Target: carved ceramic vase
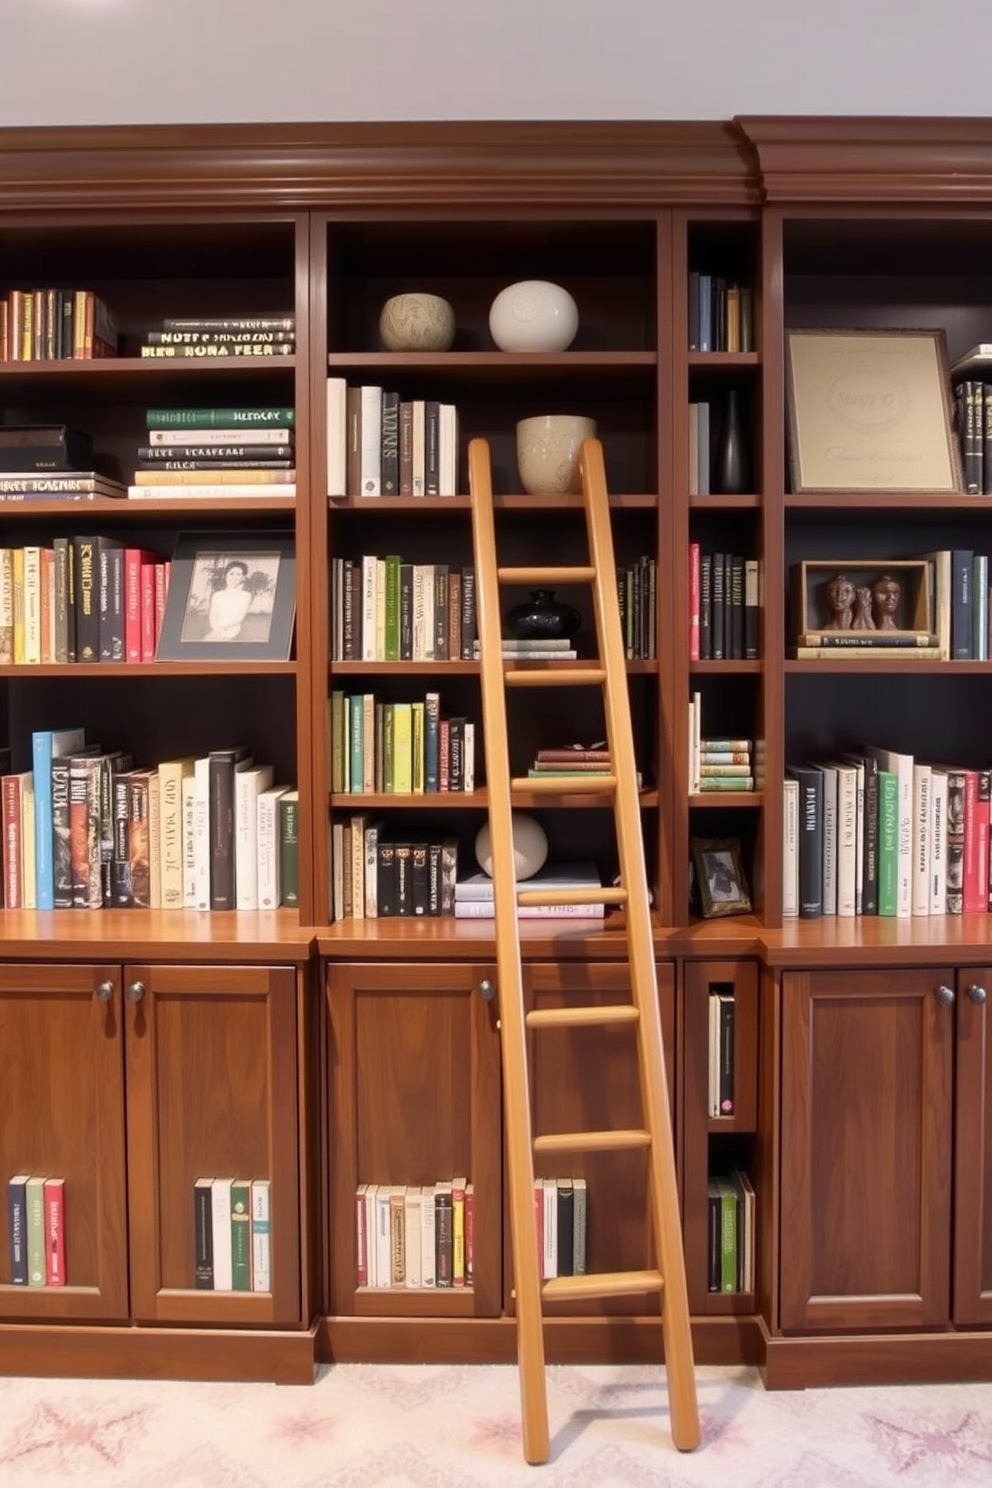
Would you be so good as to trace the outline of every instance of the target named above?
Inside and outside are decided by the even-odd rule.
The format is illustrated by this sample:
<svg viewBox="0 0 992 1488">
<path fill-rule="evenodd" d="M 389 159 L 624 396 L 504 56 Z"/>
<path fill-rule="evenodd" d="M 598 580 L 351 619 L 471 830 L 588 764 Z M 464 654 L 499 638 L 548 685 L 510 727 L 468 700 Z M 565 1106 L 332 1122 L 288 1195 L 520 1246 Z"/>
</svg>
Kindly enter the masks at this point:
<svg viewBox="0 0 992 1488">
<path fill-rule="evenodd" d="M 548 855 L 548 839 L 543 827 L 534 818 L 523 812 L 513 811 L 512 816 L 512 834 L 516 881 L 521 881 L 533 876 L 544 864 Z M 492 876 L 492 865 L 489 826 L 486 822 L 477 835 L 475 846 L 476 857 L 482 871 Z"/>
<path fill-rule="evenodd" d="M 573 635 L 581 626 L 581 615 L 574 607 L 555 598 L 553 591 L 546 589 L 533 590 L 530 599 L 515 606 L 504 616 L 507 635 L 515 639 L 556 639 Z"/>
<path fill-rule="evenodd" d="M 739 394 L 736 389 L 729 389 L 727 396 L 726 410 L 717 450 L 714 487 L 719 494 L 740 494 L 748 490 L 749 479 L 744 424 Z"/>
<path fill-rule="evenodd" d="M 542 280 L 527 280 L 510 285 L 498 294 L 492 304 L 489 316 L 490 331 L 497 348 L 507 352 L 562 352 L 570 346 L 578 330 L 578 308 L 572 295 L 561 286 Z"/>
<path fill-rule="evenodd" d="M 456 330 L 454 310 L 448 301 L 434 294 L 419 292 L 409 292 L 394 296 L 385 302 L 380 313 L 380 336 L 384 349 L 391 351 L 446 351 L 453 345 Z"/>
<path fill-rule="evenodd" d="M 519 421 L 516 427 L 518 468 L 523 489 L 530 495 L 561 494 L 580 490 L 579 455 L 582 441 L 596 436 L 597 426 L 595 419 L 577 415 L 555 414 L 536 416 Z"/>
</svg>

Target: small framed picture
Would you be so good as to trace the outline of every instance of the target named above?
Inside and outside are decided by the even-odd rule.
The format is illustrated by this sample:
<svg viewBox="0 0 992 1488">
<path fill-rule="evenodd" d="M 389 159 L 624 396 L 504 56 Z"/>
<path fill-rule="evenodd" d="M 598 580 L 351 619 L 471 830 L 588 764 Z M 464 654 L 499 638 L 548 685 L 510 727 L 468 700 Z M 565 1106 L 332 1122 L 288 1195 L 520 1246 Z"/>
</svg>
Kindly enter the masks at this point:
<svg viewBox="0 0 992 1488">
<path fill-rule="evenodd" d="M 691 843 L 692 862 L 702 915 L 707 919 L 750 912 L 753 906 L 742 866 L 739 839 L 710 839 L 692 838 Z"/>
<path fill-rule="evenodd" d="M 223 532 L 181 533 L 177 536 L 164 618 L 155 660 L 288 660 L 291 653 L 295 613 L 295 558 L 293 533 L 283 531 L 244 533 Z"/>
</svg>

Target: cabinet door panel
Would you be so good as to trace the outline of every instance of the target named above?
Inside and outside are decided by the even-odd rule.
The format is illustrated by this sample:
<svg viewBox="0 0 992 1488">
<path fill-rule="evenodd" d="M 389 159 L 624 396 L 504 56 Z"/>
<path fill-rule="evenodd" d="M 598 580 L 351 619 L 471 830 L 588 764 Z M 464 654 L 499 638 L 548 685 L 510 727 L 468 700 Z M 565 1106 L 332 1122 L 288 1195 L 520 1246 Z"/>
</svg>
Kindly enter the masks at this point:
<svg viewBox="0 0 992 1488">
<path fill-rule="evenodd" d="M 955 1323 L 992 1326 L 992 1034 L 988 996 L 992 988 L 992 967 L 960 973 L 957 998 L 957 1044 L 955 1150 L 955 1235 L 953 1316 Z"/>
<path fill-rule="evenodd" d="M 328 969 L 330 1118 L 332 1131 L 331 1196 L 330 1312 L 389 1316 L 426 1314 L 492 1316 L 499 1312 L 501 1114 L 495 1004 L 479 995 L 483 981 L 495 979 L 492 967 L 462 964 L 329 965 Z M 455 1176 L 465 1176 L 474 1186 L 474 1282 L 472 1288 L 418 1289 L 356 1287 L 355 1190 L 360 1183 L 426 1186 Z"/>
<path fill-rule="evenodd" d="M 294 1326 L 301 1324 L 297 1064 L 297 974 L 293 968 L 131 966 L 125 974 L 132 1309 L 137 1320 Z M 195 1290 L 193 1183 L 202 1176 L 270 1180 L 272 1291 L 263 1293 Z M 129 994 L 139 984 L 145 989 L 137 1001 Z"/>
<path fill-rule="evenodd" d="M 4 1188 L 0 1210 L 0 1318 L 124 1320 L 128 1306 L 120 967 L 90 966 L 0 966 L 0 1167 Z M 66 1286 L 43 1288 L 10 1284 L 6 1184 L 15 1173 L 65 1178 Z"/>
<path fill-rule="evenodd" d="M 631 1027 L 548 1029 L 528 1033 L 533 1134 L 642 1127 L 644 1120 L 640 1098 L 635 1035 Z M 586 1268 L 591 1272 L 646 1268 L 655 1264 L 647 1196 L 647 1158 L 644 1151 L 581 1153 L 535 1159 L 535 1177 L 584 1177 L 587 1184 Z M 628 1003 L 632 1000 L 627 964 L 551 962 L 523 966 L 526 1009 Z M 666 962 L 656 968 L 670 1107 L 674 1113 L 675 1074 L 674 967 Z M 657 1308 L 657 1299 L 640 1296 L 590 1300 L 577 1304 L 548 1304 L 548 1312 L 595 1314 L 643 1313 Z M 506 1311 L 513 1311 L 512 1252 L 508 1208 L 504 1226 L 505 1271 L 504 1290 Z"/>
<path fill-rule="evenodd" d="M 783 975 L 782 1231 L 781 1321 L 783 1329 L 921 1327 L 945 1324 L 949 1310 L 951 1099 L 954 1010 L 937 999 L 939 985 L 953 986 L 952 972 L 895 969 L 890 971 L 821 971 Z"/>
</svg>

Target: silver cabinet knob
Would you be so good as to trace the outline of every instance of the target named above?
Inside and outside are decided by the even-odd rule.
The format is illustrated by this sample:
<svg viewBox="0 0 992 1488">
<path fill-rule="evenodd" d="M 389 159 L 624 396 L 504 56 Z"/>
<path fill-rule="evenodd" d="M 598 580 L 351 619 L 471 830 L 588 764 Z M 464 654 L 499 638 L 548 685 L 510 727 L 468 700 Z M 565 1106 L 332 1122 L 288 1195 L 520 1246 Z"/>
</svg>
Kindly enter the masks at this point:
<svg viewBox="0 0 992 1488">
<path fill-rule="evenodd" d="M 113 996 L 114 984 L 108 980 L 100 983 L 94 990 L 94 997 L 99 1001 L 103 1003 L 109 1002 Z"/>
<path fill-rule="evenodd" d="M 494 982 L 488 979 L 483 979 L 479 985 L 479 994 L 483 1000 L 488 1002 L 493 1000 L 495 996 L 495 986 Z"/>
<path fill-rule="evenodd" d="M 139 980 L 130 984 L 127 989 L 127 996 L 129 1000 L 136 1003 L 141 1001 L 145 993 L 145 986 L 143 982 Z"/>
<path fill-rule="evenodd" d="M 950 1006 L 954 1004 L 955 1000 L 955 994 L 953 988 L 945 984 L 941 984 L 935 990 L 935 994 L 938 1001 L 941 1005 Z"/>
<path fill-rule="evenodd" d="M 987 991 L 985 987 L 977 984 L 969 986 L 967 995 L 972 1002 L 977 1005 L 981 1005 L 985 1003 L 987 999 Z"/>
</svg>

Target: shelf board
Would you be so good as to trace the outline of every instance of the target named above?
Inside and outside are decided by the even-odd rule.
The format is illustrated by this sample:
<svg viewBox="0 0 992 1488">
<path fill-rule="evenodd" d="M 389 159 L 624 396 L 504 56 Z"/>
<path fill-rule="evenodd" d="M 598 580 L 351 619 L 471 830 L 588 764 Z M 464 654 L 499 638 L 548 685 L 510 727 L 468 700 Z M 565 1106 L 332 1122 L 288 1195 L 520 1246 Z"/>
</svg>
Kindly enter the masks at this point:
<svg viewBox="0 0 992 1488">
<path fill-rule="evenodd" d="M 394 676 L 479 675 L 480 661 L 459 659 L 444 661 L 333 661 L 328 664 L 331 676 Z M 596 665 L 594 657 L 557 662 L 549 661 L 531 661 L 528 669 L 571 668 Z M 626 665 L 627 675 L 655 675 L 658 671 L 658 660 L 629 660 Z M 506 659 L 508 664 L 517 669 L 528 668 L 526 658 Z"/>
<path fill-rule="evenodd" d="M 763 671 L 763 663 L 760 659 L 736 660 L 727 659 L 725 660 L 702 660 L 690 662 L 689 666 L 690 674 L 701 673 L 759 673 Z"/>
<path fill-rule="evenodd" d="M 728 807 L 743 807 L 758 809 L 764 806 L 764 791 L 732 791 L 701 792 L 688 795 L 689 807 L 723 808 Z"/>
<path fill-rule="evenodd" d="M 8 679 L 62 678 L 119 678 L 152 677 L 253 675 L 257 677 L 296 674 L 296 661 L 269 661 L 233 660 L 220 662 L 204 661 L 160 661 L 140 663 L 96 662 L 89 663 L 10 665 L 0 666 L 0 677 Z"/>
<path fill-rule="evenodd" d="M 703 511 L 755 510 L 761 507 L 763 498 L 758 494 L 704 494 L 688 496 L 690 510 Z"/>
<path fill-rule="evenodd" d="M 992 674 L 992 662 L 986 661 L 917 659 L 910 654 L 906 656 L 875 657 L 871 656 L 838 658 L 787 659 L 783 664 L 786 675 L 798 673 L 811 674 L 828 672 L 832 674 L 849 673 L 853 675 L 868 673 L 882 674 L 889 673 L 937 674 L 947 676 Z"/>
<path fill-rule="evenodd" d="M 0 496 L 0 512 L 8 510 L 10 515 L 57 518 L 62 523 L 70 512 L 74 519 L 111 514 L 116 518 L 125 518 L 128 523 L 153 517 L 160 519 L 163 514 L 184 519 L 189 516 L 207 515 L 215 519 L 233 513 L 272 514 L 295 513 L 296 499 L 295 495 L 255 497 L 192 498 L 172 495 L 143 498 L 101 498 L 74 500 L 70 498 L 23 500 Z"/>
<path fill-rule="evenodd" d="M 200 377 L 221 374 L 227 379 L 234 377 L 257 377 L 276 372 L 293 372 L 296 367 L 296 355 L 274 357 L 156 358 L 125 356 L 89 359 L 63 359 L 47 361 L 9 361 L 0 363 L 0 387 L 7 380 L 93 383 L 101 387 L 112 387 L 117 383 L 132 383 L 135 377 L 154 381 L 167 377 Z"/>
<path fill-rule="evenodd" d="M 442 804 L 446 810 L 488 810 L 488 791 L 484 786 L 472 792 L 427 792 L 415 794 L 332 792 L 328 799 L 332 810 L 362 810 L 388 808 L 399 809 L 437 810 Z M 609 793 L 605 787 L 601 793 L 569 792 L 564 783 L 559 797 L 526 789 L 512 792 L 513 805 L 547 809 L 604 808 L 608 805 Z M 656 788 L 645 788 L 638 792 L 638 805 L 643 808 L 656 808 L 660 802 Z"/>
<path fill-rule="evenodd" d="M 761 364 L 761 355 L 757 352 L 707 352 L 691 351 L 687 353 L 688 366 L 692 369 L 703 368 L 710 370 L 737 370 L 747 368 L 758 368 Z"/>
<path fill-rule="evenodd" d="M 786 494 L 783 499 L 785 511 L 842 510 L 875 511 L 879 512 L 912 510 L 929 511 L 937 514 L 951 510 L 986 511 L 992 510 L 992 495 L 971 495 L 961 492 L 942 494 L 912 492 L 904 493 L 862 491 L 862 492 Z"/>
<path fill-rule="evenodd" d="M 374 371 L 387 375 L 392 372 L 430 372 L 441 375 L 456 374 L 459 380 L 478 378 L 486 382 L 507 379 L 517 382 L 527 376 L 540 380 L 564 378 L 605 371 L 648 374 L 658 367 L 658 356 L 656 351 L 582 351 L 555 353 L 510 353 L 493 350 L 482 351 L 416 352 L 333 352 L 328 355 L 328 369 L 334 373 Z"/>
<path fill-rule="evenodd" d="M 469 494 L 450 497 L 328 497 L 328 509 L 335 513 L 350 511 L 367 513 L 387 511 L 414 511 L 419 515 L 441 515 L 456 511 L 470 511 L 472 502 Z M 544 511 L 565 510 L 584 511 L 582 494 L 577 493 L 532 496 L 525 494 L 494 494 L 493 500 L 496 510 Z M 637 509 L 650 510 L 658 508 L 658 496 L 654 493 L 610 494 L 609 503 L 611 509 L 633 510 Z M 750 498 L 721 498 L 746 503 Z"/>
</svg>

